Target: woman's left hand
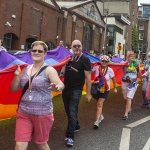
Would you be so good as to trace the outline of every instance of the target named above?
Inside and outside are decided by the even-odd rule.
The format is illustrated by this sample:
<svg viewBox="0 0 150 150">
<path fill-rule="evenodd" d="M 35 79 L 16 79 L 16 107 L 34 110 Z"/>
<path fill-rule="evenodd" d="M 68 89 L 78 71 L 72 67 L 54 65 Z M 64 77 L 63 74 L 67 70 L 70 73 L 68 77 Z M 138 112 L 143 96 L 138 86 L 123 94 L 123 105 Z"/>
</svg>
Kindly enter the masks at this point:
<svg viewBox="0 0 150 150">
<path fill-rule="evenodd" d="M 117 88 L 114 88 L 114 93 L 117 93 Z"/>
</svg>

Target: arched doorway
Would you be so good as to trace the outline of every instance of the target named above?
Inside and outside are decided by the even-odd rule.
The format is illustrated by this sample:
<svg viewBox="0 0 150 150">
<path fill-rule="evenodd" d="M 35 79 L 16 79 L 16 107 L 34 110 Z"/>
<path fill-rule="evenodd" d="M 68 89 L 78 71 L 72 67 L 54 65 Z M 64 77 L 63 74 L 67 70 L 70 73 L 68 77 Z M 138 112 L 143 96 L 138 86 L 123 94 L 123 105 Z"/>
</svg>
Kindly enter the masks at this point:
<svg viewBox="0 0 150 150">
<path fill-rule="evenodd" d="M 37 40 L 34 38 L 27 38 L 26 40 L 25 49 L 27 52 L 30 48 L 31 50 L 31 44 L 35 41 Z"/>
<path fill-rule="evenodd" d="M 89 51 L 91 49 L 92 41 L 92 30 L 91 26 L 87 26 L 86 29 L 85 42 L 85 51 Z"/>
<path fill-rule="evenodd" d="M 3 45 L 8 51 L 11 50 L 18 50 L 19 49 L 18 45 L 19 46 L 18 42 L 19 44 L 19 39 L 15 34 L 11 33 L 8 33 L 4 35 L 4 39 L 3 42 L 4 40 Z"/>
<path fill-rule="evenodd" d="M 48 47 L 48 50 L 51 50 L 55 48 L 55 45 L 51 42 L 50 41 L 46 42 L 46 43 Z"/>
</svg>

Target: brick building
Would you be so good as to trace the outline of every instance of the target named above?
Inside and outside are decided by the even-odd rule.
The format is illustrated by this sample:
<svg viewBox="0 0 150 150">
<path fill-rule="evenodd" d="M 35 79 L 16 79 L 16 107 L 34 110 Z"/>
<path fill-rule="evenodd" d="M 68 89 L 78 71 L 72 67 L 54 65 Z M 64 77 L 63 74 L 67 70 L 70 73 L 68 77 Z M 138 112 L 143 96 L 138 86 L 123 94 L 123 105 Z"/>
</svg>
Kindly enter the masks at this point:
<svg viewBox="0 0 150 150">
<path fill-rule="evenodd" d="M 147 53 L 150 52 L 150 41 L 149 43 L 150 39 L 150 13 L 149 15 L 150 11 L 150 4 L 145 3 L 141 3 L 139 7 L 138 18 L 138 23 L 139 39 L 139 46 L 140 58 L 143 60 L 147 58 Z"/>
<path fill-rule="evenodd" d="M 132 50 L 131 42 L 132 40 L 132 27 L 135 23 L 136 27 L 138 23 L 138 0 L 100 0 L 102 1 L 97 1 L 97 4 L 103 15 L 105 16 L 106 13 L 108 13 L 108 16 L 112 14 L 119 15 L 121 14 L 122 15 L 128 20 L 131 22 L 130 25 L 126 25 L 126 26 L 123 32 L 124 32 L 123 35 L 124 35 L 125 43 L 124 45 L 125 55 L 127 54 L 127 51 Z"/>
<path fill-rule="evenodd" d="M 47 43 L 50 49 L 57 47 L 59 41 L 62 40 L 66 43 L 70 43 L 75 39 L 79 39 L 83 43 L 83 47 L 85 50 L 96 49 L 99 51 L 102 51 L 102 44 L 103 40 L 104 28 L 105 24 L 102 18 L 98 8 L 96 4 L 93 0 L 90 0 L 82 2 L 76 2 L 70 5 L 69 2 L 62 3 L 51 0 L 0 0 L 0 18 L 1 22 L 0 27 L 0 39 L 4 39 L 4 45 L 7 50 L 26 50 L 30 49 L 31 43 L 37 40 L 41 40 Z"/>
</svg>

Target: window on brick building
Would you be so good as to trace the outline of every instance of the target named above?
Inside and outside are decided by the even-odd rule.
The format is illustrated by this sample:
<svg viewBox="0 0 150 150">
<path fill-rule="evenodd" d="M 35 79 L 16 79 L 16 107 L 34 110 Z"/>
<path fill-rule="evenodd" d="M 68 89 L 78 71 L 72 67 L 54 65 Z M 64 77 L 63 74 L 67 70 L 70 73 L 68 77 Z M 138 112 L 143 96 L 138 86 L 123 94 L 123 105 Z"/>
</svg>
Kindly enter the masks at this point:
<svg viewBox="0 0 150 150">
<path fill-rule="evenodd" d="M 139 33 L 139 40 L 143 40 L 144 36 L 144 33 Z"/>
<path fill-rule="evenodd" d="M 15 34 L 11 33 L 8 33 L 4 35 L 4 40 L 3 45 L 8 51 L 11 50 L 18 50 L 17 44 L 18 46 L 18 40 L 19 40 L 17 36 Z"/>
<path fill-rule="evenodd" d="M 52 42 L 48 41 L 50 42 L 46 42 L 47 46 L 48 46 L 48 50 L 51 50 L 55 48 L 55 46 Z"/>
<path fill-rule="evenodd" d="M 144 25 L 142 24 L 139 25 L 139 30 L 144 30 Z"/>
<path fill-rule="evenodd" d="M 27 52 L 30 48 L 31 50 L 31 46 L 34 41 L 36 41 L 36 39 L 34 38 L 27 38 L 26 41 L 25 49 Z"/>
<path fill-rule="evenodd" d="M 139 51 L 142 51 L 143 49 L 143 43 L 139 43 L 138 48 Z"/>
</svg>

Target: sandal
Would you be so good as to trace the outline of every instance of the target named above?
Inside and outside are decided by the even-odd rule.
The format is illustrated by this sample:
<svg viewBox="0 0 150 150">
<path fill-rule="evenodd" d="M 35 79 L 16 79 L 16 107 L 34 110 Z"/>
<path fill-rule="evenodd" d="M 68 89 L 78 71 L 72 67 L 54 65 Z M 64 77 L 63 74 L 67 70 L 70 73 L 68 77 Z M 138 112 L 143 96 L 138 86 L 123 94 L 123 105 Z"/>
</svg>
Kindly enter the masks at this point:
<svg viewBox="0 0 150 150">
<path fill-rule="evenodd" d="M 129 117 L 125 116 L 124 115 L 123 120 L 127 120 L 128 118 Z"/>
</svg>

